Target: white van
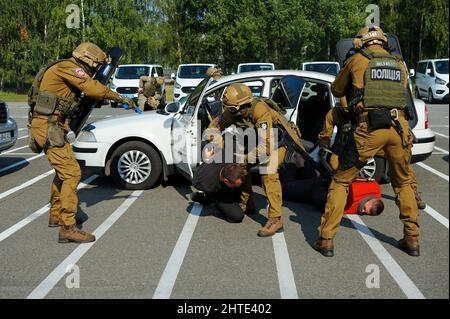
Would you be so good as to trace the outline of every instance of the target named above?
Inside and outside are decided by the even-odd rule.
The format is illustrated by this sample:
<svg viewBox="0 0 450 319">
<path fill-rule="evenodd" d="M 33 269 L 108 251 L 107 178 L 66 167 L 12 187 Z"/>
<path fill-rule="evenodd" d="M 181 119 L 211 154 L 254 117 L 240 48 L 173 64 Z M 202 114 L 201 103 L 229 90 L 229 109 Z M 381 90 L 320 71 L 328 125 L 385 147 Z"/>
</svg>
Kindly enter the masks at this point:
<svg viewBox="0 0 450 319">
<path fill-rule="evenodd" d="M 338 62 L 326 61 L 316 61 L 312 62 L 308 62 L 302 63 L 302 70 L 308 71 L 312 71 L 322 73 L 324 73 L 336 76 L 339 72 L 340 70 L 340 66 Z"/>
<path fill-rule="evenodd" d="M 440 101 L 449 102 L 449 58 L 445 59 L 436 59 L 422 60 L 418 62 L 415 77 L 415 98 L 427 97 L 429 103 Z"/>
<path fill-rule="evenodd" d="M 236 73 L 239 74 L 239 73 L 255 71 L 265 71 L 274 70 L 275 68 L 274 64 L 272 63 L 242 63 L 238 65 Z"/>
<path fill-rule="evenodd" d="M 159 65 L 147 64 L 127 64 L 125 65 L 119 65 L 113 77 L 112 82 L 110 86 L 111 90 L 115 91 L 123 96 L 130 98 L 134 98 L 136 103 L 137 101 L 140 76 L 146 76 L 163 77 L 163 67 Z M 162 91 L 162 101 L 165 101 L 165 85 L 163 82 Z M 112 107 L 116 107 L 117 103 L 110 102 Z"/>
<path fill-rule="evenodd" d="M 186 96 L 192 92 L 197 86 L 207 75 L 206 73 L 209 67 L 216 67 L 216 64 L 181 64 L 178 68 L 175 80 L 174 89 L 174 101 L 179 101 L 182 97 Z"/>
</svg>

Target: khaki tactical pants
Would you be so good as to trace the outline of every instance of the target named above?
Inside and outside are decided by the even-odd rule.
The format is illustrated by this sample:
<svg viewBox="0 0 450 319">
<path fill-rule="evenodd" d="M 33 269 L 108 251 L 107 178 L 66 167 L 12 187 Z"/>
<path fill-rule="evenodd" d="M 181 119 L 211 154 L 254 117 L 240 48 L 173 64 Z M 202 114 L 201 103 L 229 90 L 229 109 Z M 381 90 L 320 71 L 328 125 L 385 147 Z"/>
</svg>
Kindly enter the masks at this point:
<svg viewBox="0 0 450 319">
<path fill-rule="evenodd" d="M 359 159 L 364 162 L 373 157 L 381 150 L 383 150 L 389 163 L 389 171 L 392 185 L 395 195 L 395 201 L 400 211 L 400 219 L 404 225 L 404 235 L 415 236 L 419 235 L 419 214 L 412 185 L 414 178 L 410 164 L 412 141 L 412 135 L 407 122 L 403 117 L 399 117 L 399 121 L 403 129 L 404 135 L 402 138 L 393 126 L 388 129 L 380 129 L 369 132 L 367 128 L 367 122 L 361 122 L 354 132 L 356 144 L 359 154 Z M 347 197 L 349 185 L 360 170 L 356 166 L 343 171 L 338 170 L 335 175 L 329 188 L 324 215 L 321 217 L 320 236 L 327 239 L 333 239 L 337 232 L 343 215 Z"/>
<path fill-rule="evenodd" d="M 281 147 L 272 153 L 268 162 L 259 169 L 267 170 L 268 174 L 264 174 L 264 171 L 261 172 L 261 176 L 262 186 L 266 194 L 269 206 L 268 211 L 268 217 L 281 217 L 282 203 L 282 193 L 281 184 L 279 178 L 278 170 L 282 163 L 285 157 L 286 151 L 286 147 Z M 241 207 L 254 208 L 253 195 L 250 176 L 247 171 L 248 178 L 245 178 L 245 180 L 241 186 Z"/>
<path fill-rule="evenodd" d="M 50 214 L 54 216 L 58 216 L 61 224 L 66 225 L 72 225 L 76 224 L 75 217 L 77 210 L 78 199 L 77 196 L 77 189 L 81 176 L 81 171 L 70 144 L 66 143 L 63 147 L 55 147 L 49 148 L 46 152 L 47 157 L 51 165 L 55 170 L 56 175 L 51 186 L 51 196 L 50 201 L 51 205 Z M 39 118 L 34 118 L 31 125 L 31 133 L 39 145 L 43 147 L 46 141 L 47 124 L 47 120 Z"/>
</svg>

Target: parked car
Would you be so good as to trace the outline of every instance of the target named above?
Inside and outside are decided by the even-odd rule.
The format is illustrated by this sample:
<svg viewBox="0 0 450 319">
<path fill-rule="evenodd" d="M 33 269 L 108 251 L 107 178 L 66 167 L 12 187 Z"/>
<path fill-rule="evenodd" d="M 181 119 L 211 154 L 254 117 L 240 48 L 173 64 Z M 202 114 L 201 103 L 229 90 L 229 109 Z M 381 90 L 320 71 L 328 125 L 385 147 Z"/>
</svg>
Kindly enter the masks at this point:
<svg viewBox="0 0 450 319">
<path fill-rule="evenodd" d="M 174 96 L 173 100 L 176 101 L 180 100 L 183 97 L 193 92 L 196 87 L 207 75 L 206 73 L 209 67 L 216 67 L 216 64 L 182 64 L 179 65 L 175 79 L 174 90 Z"/>
<path fill-rule="evenodd" d="M 158 65 L 150 64 L 127 64 L 125 65 L 119 65 L 112 79 L 110 86 L 111 90 L 112 90 L 126 97 L 134 99 L 136 103 L 137 101 L 139 85 L 139 81 L 141 76 L 146 76 L 163 77 L 164 75 L 162 66 Z M 161 101 L 165 104 L 165 85 L 163 83 L 161 93 L 162 91 L 162 97 Z M 111 107 L 116 107 L 119 105 L 115 102 L 111 102 Z"/>
<path fill-rule="evenodd" d="M 418 62 L 415 74 L 415 97 L 418 98 L 426 97 L 429 103 L 440 101 L 449 102 L 449 58 L 445 59 L 436 59 L 422 60 Z"/>
<path fill-rule="evenodd" d="M 10 117 L 9 108 L 7 104 L 4 101 L 0 100 L 0 152 L 12 147 L 16 143 L 18 135 L 18 128 L 16 123 L 14 119 Z"/>
<path fill-rule="evenodd" d="M 318 160 L 318 134 L 323 126 L 325 114 L 340 101 L 331 94 L 331 86 L 334 76 L 315 72 L 292 70 L 274 70 L 270 71 L 247 72 L 223 77 L 216 81 L 211 79 L 198 86 L 195 90 L 183 103 L 173 102 L 166 105 L 165 112 L 150 111 L 143 114 L 134 114 L 112 118 L 92 123 L 81 132 L 73 147 L 76 157 L 81 166 L 103 169 L 119 187 L 127 189 L 145 189 L 153 186 L 161 176 L 165 178 L 169 175 L 179 172 L 188 178 L 192 178 L 193 172 L 200 161 L 201 136 L 208 123 L 208 113 L 218 114 L 221 110 L 221 98 L 226 87 L 233 83 L 259 83 L 259 96 L 270 97 L 283 104 L 287 111 L 285 117 L 298 125 L 302 133 L 302 138 L 312 143 L 311 157 Z M 432 153 L 434 145 L 434 134 L 426 125 L 427 119 L 423 101 L 415 100 L 409 94 L 408 107 L 413 117 L 409 122 L 416 137 L 413 149 L 413 161 L 423 160 Z M 386 168 L 382 159 L 370 161 L 360 173 L 364 176 L 373 178 L 381 177 Z M 306 82 L 316 87 L 319 94 L 312 97 L 305 97 L 301 94 Z"/>
<path fill-rule="evenodd" d="M 274 64 L 272 63 L 242 63 L 238 65 L 236 73 L 239 74 L 239 73 L 255 71 L 263 71 L 274 70 L 275 68 Z"/>
<path fill-rule="evenodd" d="M 328 61 L 315 61 L 313 62 L 308 62 L 302 63 L 302 68 L 300 69 L 307 71 L 312 71 L 322 73 L 324 73 L 336 76 L 339 72 L 340 70 L 340 66 L 338 62 Z"/>
</svg>

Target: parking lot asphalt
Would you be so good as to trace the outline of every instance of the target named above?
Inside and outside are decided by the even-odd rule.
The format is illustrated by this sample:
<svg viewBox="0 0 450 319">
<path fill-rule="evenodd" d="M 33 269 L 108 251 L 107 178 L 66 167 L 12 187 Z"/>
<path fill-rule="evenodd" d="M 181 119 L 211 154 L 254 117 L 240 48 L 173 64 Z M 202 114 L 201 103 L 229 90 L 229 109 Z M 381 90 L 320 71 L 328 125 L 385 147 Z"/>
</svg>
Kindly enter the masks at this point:
<svg viewBox="0 0 450 319">
<path fill-rule="evenodd" d="M 83 229 L 96 234 L 97 240 L 90 244 L 57 244 L 58 229 L 47 228 L 50 185 L 54 174 L 45 156 L 32 154 L 27 146 L 26 103 L 9 103 L 12 115 L 19 124 L 19 139 L 13 148 L 0 154 L 0 298 L 106 298 L 245 299 L 403 299 L 408 298 L 449 299 L 449 179 L 448 147 L 449 131 L 449 104 L 429 104 L 429 123 L 437 135 L 435 152 L 424 162 L 413 165 L 423 199 L 429 204 L 421 213 L 421 257 L 413 258 L 399 250 L 396 243 L 402 236 L 402 225 L 398 218 L 399 212 L 394 202 L 392 188 L 387 184 L 381 185 L 386 209 L 379 217 L 353 216 L 345 218 L 335 241 L 335 258 L 325 258 L 312 249 L 311 245 L 318 235 L 320 212 L 306 204 L 285 202 L 283 207 L 284 231 L 270 238 L 256 237 L 257 230 L 266 220 L 266 201 L 261 188 L 254 185 L 258 214 L 246 216 L 241 224 L 230 224 L 224 221 L 213 208 L 191 203 L 187 197 L 192 190 L 189 182 L 180 176 L 171 177 L 167 185 L 144 191 L 126 191 L 117 189 L 109 178 L 84 171 L 79 188 L 79 206 L 78 217 L 84 220 Z M 94 110 L 89 121 L 129 112 L 122 109 L 112 109 L 107 105 Z"/>
</svg>

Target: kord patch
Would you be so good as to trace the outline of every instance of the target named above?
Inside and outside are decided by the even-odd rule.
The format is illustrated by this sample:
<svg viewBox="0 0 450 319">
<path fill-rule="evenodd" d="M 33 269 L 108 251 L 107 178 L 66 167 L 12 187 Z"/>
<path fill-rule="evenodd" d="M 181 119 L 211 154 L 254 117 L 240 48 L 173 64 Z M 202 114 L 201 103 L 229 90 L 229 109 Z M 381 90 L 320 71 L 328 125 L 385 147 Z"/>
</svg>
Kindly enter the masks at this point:
<svg viewBox="0 0 450 319">
<path fill-rule="evenodd" d="M 88 76 L 86 72 L 81 68 L 77 68 L 76 70 L 75 68 L 75 73 L 76 73 L 78 77 L 85 78 Z"/>
</svg>

